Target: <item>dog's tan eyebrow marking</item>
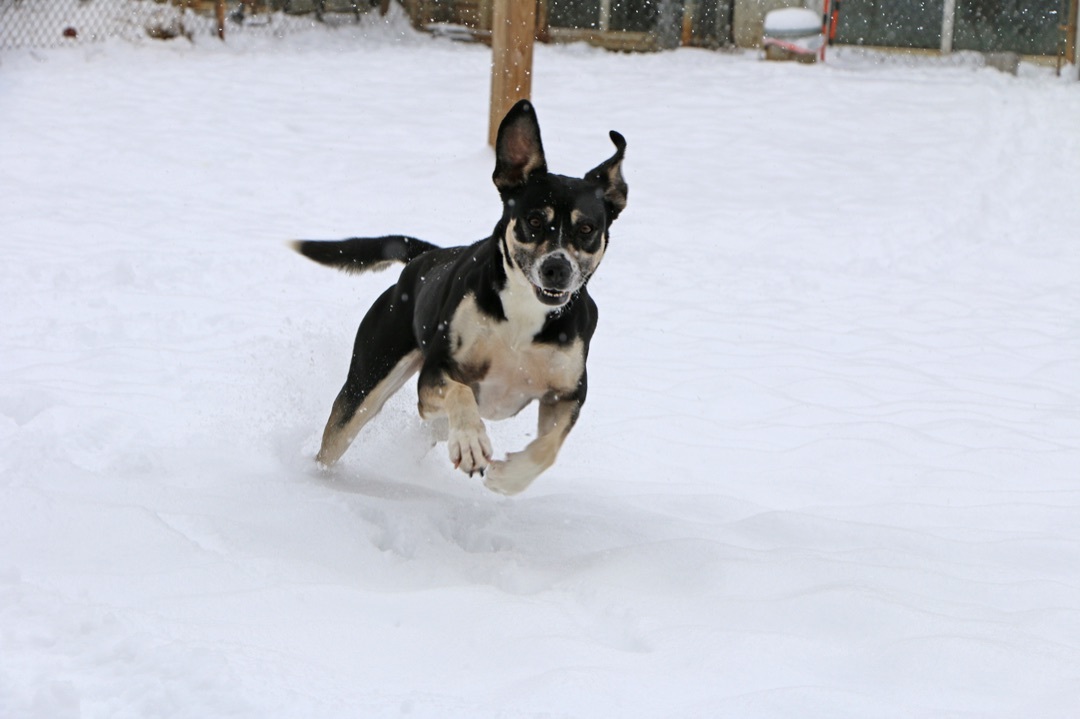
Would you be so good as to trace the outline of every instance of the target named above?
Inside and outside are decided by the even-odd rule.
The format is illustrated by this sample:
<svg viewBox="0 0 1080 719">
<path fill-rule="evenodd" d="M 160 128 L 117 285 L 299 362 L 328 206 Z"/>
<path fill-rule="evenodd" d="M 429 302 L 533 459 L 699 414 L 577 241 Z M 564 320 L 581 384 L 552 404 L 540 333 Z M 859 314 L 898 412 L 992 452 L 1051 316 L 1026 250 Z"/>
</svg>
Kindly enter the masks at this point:
<svg viewBox="0 0 1080 719">
<path fill-rule="evenodd" d="M 556 215 L 554 207 L 548 206 L 543 206 L 531 209 L 526 216 L 530 218 L 541 214 L 544 222 L 548 224 L 553 223 Z"/>
</svg>

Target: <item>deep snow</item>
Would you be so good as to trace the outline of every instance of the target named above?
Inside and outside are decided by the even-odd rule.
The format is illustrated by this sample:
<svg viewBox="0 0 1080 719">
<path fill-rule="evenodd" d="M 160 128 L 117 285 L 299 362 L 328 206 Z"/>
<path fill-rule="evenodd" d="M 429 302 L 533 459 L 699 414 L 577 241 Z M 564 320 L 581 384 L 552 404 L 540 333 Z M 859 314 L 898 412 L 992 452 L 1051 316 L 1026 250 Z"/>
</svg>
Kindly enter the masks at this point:
<svg viewBox="0 0 1080 719">
<path fill-rule="evenodd" d="M 0 57 L 0 638 L 0 717 L 660 717 L 1073 717 L 1080 708 L 1080 259 L 1077 247 L 1080 87 L 1026 65 L 1018 79 L 980 68 L 971 58 L 917 64 L 841 50 L 824 66 L 762 63 L 755 53 L 612 54 L 581 47 L 538 47 L 534 93 L 551 169 L 580 174 L 610 155 L 609 128 L 626 135 L 630 201 L 592 288 L 602 314 L 590 361 L 590 398 L 556 465 L 519 498 L 502 499 L 450 467 L 442 444 L 430 449 L 411 385 L 390 403 L 331 474 L 311 462 L 361 315 L 394 274 L 352 278 L 316 266 L 285 249 L 287 238 L 407 232 L 447 245 L 487 234 L 499 213 L 485 140 L 489 51 L 415 35 L 398 19 L 329 31 L 233 35 L 224 47 L 211 40 L 10 53 Z M 520 448 L 531 435 L 534 411 L 490 428 L 497 454 Z"/>
</svg>

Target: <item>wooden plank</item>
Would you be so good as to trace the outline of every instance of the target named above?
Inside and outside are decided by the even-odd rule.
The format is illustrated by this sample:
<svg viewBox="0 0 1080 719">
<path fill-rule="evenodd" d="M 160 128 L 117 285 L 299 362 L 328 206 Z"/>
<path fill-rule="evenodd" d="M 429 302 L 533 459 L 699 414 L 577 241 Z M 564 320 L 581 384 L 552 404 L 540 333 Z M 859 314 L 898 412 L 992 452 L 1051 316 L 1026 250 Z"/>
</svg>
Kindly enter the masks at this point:
<svg viewBox="0 0 1080 719">
<path fill-rule="evenodd" d="M 536 25 L 536 5 L 534 0 L 495 0 L 493 4 L 492 25 L 492 74 L 488 140 L 490 145 L 494 146 L 499 125 L 508 110 L 520 99 L 530 99 L 534 42 Z"/>
</svg>

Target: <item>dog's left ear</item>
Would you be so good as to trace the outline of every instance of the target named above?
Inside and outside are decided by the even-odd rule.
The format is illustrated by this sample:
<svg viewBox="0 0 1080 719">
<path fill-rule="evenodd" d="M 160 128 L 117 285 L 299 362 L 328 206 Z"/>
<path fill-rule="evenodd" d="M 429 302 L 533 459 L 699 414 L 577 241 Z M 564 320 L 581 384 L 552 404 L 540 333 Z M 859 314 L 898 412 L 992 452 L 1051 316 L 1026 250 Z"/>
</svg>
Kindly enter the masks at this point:
<svg viewBox="0 0 1080 719">
<path fill-rule="evenodd" d="M 610 137 L 617 149 L 613 156 L 586 174 L 585 179 L 595 182 L 605 191 L 603 196 L 610 216 L 608 220 L 613 221 L 626 206 L 627 202 L 628 187 L 621 173 L 621 168 L 624 157 L 626 145 L 625 138 L 619 133 L 611 130 Z"/>
<path fill-rule="evenodd" d="M 502 195 L 525 184 L 530 175 L 538 172 L 543 173 L 547 171 L 546 162 L 540 136 L 540 130 L 533 106 L 528 100 L 521 100 L 512 107 L 501 123 L 497 134 L 496 147 L 496 164 L 493 176 L 494 183 Z"/>
</svg>

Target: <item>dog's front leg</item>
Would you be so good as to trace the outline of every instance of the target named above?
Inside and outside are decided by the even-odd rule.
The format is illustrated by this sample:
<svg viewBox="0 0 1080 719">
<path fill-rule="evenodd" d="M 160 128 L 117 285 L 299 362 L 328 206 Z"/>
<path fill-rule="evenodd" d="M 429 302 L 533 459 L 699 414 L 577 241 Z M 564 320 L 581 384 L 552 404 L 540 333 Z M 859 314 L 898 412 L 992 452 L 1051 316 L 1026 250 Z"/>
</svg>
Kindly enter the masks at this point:
<svg viewBox="0 0 1080 719">
<path fill-rule="evenodd" d="M 447 442 L 450 460 L 455 466 L 471 476 L 474 472 L 483 473 L 488 466 L 492 456 L 492 446 L 481 417 L 474 393 L 470 387 L 447 377 L 441 373 L 422 373 L 418 390 L 420 415 L 424 420 L 432 420 L 444 416 L 448 422 L 448 435 Z"/>
<path fill-rule="evenodd" d="M 506 460 L 493 462 L 484 483 L 489 489 L 507 495 L 518 494 L 527 488 L 535 478 L 553 464 L 562 445 L 577 419 L 583 402 L 579 398 L 570 399 L 542 400 L 538 414 L 538 436 L 521 451 L 508 454 Z"/>
</svg>

